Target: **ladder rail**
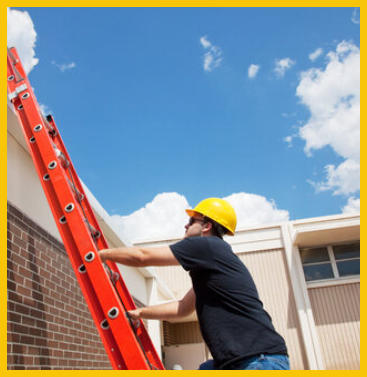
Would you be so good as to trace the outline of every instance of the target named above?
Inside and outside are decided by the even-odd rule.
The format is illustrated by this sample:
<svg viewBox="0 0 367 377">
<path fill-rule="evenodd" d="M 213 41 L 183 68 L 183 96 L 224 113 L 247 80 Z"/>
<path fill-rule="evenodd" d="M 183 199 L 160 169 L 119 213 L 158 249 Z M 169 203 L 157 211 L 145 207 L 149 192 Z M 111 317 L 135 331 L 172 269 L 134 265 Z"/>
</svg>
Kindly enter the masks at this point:
<svg viewBox="0 0 367 377">
<path fill-rule="evenodd" d="M 88 200 L 83 200 L 79 200 L 81 206 L 84 207 L 84 212 L 86 216 L 88 224 L 90 224 L 93 228 L 99 232 L 99 236 L 96 241 L 98 249 L 103 249 L 109 247 L 100 228 L 94 213 Z M 114 285 L 125 309 L 126 310 L 131 310 L 136 308 L 135 304 L 122 278 L 114 281 Z M 67 162 L 72 162 L 62 140 L 53 117 L 49 116 L 46 121 L 49 122 L 50 126 L 53 131 L 52 136 L 57 148 L 60 150 L 61 154 Z M 139 323 L 139 327 L 135 328 L 136 335 L 143 348 L 153 349 L 154 347 L 143 323 L 140 319 Z M 76 191 L 83 196 L 84 199 L 86 195 L 79 178 L 75 171 L 73 164 L 69 163 L 68 166 L 69 174 Z M 111 276 L 119 276 L 120 272 L 115 262 L 107 262 L 106 264 L 111 272 Z M 152 364 L 160 364 L 160 359 L 153 353 L 151 353 L 146 355 Z M 77 201 L 78 199 L 78 195 L 76 195 Z"/>
<path fill-rule="evenodd" d="M 21 64 L 16 50 L 13 48 L 8 51 L 8 92 L 20 121 L 24 135 L 44 191 L 78 281 L 108 356 L 114 369 L 165 369 L 142 322 L 136 330 L 126 311 L 136 308 L 134 302 L 121 276 L 116 263 L 105 264 L 112 273 L 119 274 L 116 281 L 111 280 L 98 254 L 98 250 L 109 247 L 80 182 L 53 118 L 45 119 L 41 114 L 37 101 Z M 98 238 L 91 230 L 99 233 Z"/>
<path fill-rule="evenodd" d="M 56 147 L 60 150 L 61 154 L 69 164 L 68 168 L 71 185 L 75 188 L 77 200 L 83 209 L 87 223 L 93 231 L 98 232 L 98 236 L 96 236 L 96 244 L 99 250 L 108 248 L 108 245 L 94 213 L 88 200 L 83 200 L 86 196 L 82 185 L 78 176 L 75 171 L 69 155 L 62 140 L 52 115 L 47 120 L 50 124 L 53 130 L 55 130 L 55 135 L 53 136 Z M 123 280 L 118 279 L 115 285 L 119 292 L 121 294 L 125 297 L 124 304 L 127 310 L 131 310 L 136 308 L 134 301 L 128 292 L 127 288 L 123 281 Z M 106 263 L 113 273 L 119 274 L 119 270 L 117 266 L 114 262 L 110 261 Z M 78 198 L 81 195 L 83 199 Z"/>
</svg>

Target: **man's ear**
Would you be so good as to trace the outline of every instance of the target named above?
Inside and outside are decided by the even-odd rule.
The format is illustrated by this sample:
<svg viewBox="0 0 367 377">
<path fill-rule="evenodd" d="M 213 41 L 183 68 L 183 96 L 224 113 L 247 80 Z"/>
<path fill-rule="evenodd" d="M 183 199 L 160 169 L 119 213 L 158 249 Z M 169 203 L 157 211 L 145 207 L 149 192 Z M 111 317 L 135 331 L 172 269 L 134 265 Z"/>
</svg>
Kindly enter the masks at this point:
<svg viewBox="0 0 367 377">
<path fill-rule="evenodd" d="M 214 225 L 210 222 L 206 222 L 205 224 L 204 222 L 203 228 L 203 232 L 212 232 L 213 226 Z"/>
</svg>

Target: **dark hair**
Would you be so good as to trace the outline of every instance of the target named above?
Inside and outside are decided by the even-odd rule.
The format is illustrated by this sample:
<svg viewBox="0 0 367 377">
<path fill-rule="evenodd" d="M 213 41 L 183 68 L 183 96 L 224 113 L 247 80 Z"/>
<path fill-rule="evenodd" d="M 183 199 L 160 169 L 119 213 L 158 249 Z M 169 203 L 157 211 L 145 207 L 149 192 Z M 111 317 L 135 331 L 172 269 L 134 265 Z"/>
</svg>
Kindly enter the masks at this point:
<svg viewBox="0 0 367 377">
<path fill-rule="evenodd" d="M 228 231 L 227 229 L 215 221 L 205 216 L 204 217 L 204 221 L 212 224 L 212 232 L 213 236 L 216 236 L 222 239 L 223 239 L 223 237 Z"/>
</svg>

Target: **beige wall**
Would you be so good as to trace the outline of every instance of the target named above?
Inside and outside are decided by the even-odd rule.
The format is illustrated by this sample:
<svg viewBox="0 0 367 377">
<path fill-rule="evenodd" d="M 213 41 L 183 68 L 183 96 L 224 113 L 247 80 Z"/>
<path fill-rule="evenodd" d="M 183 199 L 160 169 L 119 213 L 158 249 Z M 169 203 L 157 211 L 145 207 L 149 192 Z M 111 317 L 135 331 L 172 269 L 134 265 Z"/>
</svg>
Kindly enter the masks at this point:
<svg viewBox="0 0 367 377">
<path fill-rule="evenodd" d="M 289 352 L 292 369 L 359 369 L 359 277 L 338 279 L 338 282 L 328 281 L 315 286 L 307 286 L 304 278 L 302 265 L 299 255 L 298 246 L 319 244 L 323 240 L 351 241 L 359 238 L 359 214 L 347 214 L 299 220 L 282 224 L 253 227 L 238 230 L 235 236 L 226 239 L 231 245 L 234 251 L 245 263 L 253 276 L 265 308 L 272 317 L 275 327 L 285 338 Z M 178 300 L 191 286 L 191 280 L 188 273 L 179 266 L 157 268 L 157 274 L 173 292 Z M 170 339 L 175 341 L 169 344 L 183 343 L 189 335 L 189 340 L 196 336 L 194 332 L 185 327 L 183 322 L 195 321 L 194 315 L 168 329 Z M 174 243 L 179 240 L 152 240 L 139 244 L 147 246 L 160 246 Z M 338 310 L 340 318 L 348 318 L 335 322 L 332 318 Z M 178 335 L 181 331 L 186 331 L 181 340 Z M 325 299 L 323 295 L 330 298 Z"/>
<path fill-rule="evenodd" d="M 203 343 L 203 338 L 202 338 L 198 322 L 197 321 L 193 321 L 182 323 L 171 323 L 164 321 L 163 324 L 164 342 L 165 346 L 194 343 Z"/>
<path fill-rule="evenodd" d="M 314 288 L 308 290 L 313 311 L 317 330 L 324 359 L 326 369 L 359 369 L 360 365 L 360 284 L 358 283 L 340 285 Z"/>
<path fill-rule="evenodd" d="M 292 369 L 307 369 L 307 365 L 297 313 L 293 291 L 290 282 L 285 260 L 284 252 L 281 248 L 276 250 L 259 251 L 255 252 L 238 254 L 240 258 L 251 272 L 258 290 L 260 298 L 264 305 L 264 307 L 273 319 L 273 323 L 276 329 L 285 339 L 288 349 Z"/>
<path fill-rule="evenodd" d="M 14 136 L 8 132 L 7 137 L 7 198 L 13 205 L 22 210 L 25 214 L 58 240 L 62 241 L 56 225 L 53 219 L 52 214 L 45 196 L 40 182 L 31 158 L 24 145 L 18 142 Z M 9 121 L 16 121 L 13 114 Z"/>
<path fill-rule="evenodd" d="M 178 364 L 185 370 L 193 370 L 197 369 L 200 364 L 206 360 L 206 356 L 205 347 L 204 343 L 199 343 L 197 344 L 188 344 L 176 345 L 164 347 L 164 351 L 165 357 L 164 357 L 166 369 L 173 369 L 174 364 Z"/>
<path fill-rule="evenodd" d="M 186 292 L 192 287 L 191 280 L 188 272 L 184 270 L 181 266 L 171 266 L 167 267 L 156 267 L 156 273 L 162 280 L 172 291 L 176 298 L 182 298 Z"/>
</svg>

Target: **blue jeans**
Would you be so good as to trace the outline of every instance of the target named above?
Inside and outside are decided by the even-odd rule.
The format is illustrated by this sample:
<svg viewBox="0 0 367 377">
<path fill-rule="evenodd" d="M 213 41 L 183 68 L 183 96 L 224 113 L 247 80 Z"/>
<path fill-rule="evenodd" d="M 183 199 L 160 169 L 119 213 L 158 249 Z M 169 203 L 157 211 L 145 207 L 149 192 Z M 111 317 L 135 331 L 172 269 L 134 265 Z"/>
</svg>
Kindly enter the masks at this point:
<svg viewBox="0 0 367 377">
<path fill-rule="evenodd" d="M 249 357 L 243 360 L 236 364 L 234 368 L 226 368 L 224 369 L 245 370 L 290 370 L 289 360 L 288 356 L 280 354 L 261 354 L 251 357 Z M 213 370 L 215 369 L 213 360 L 209 360 L 199 365 L 199 370 Z"/>
</svg>

